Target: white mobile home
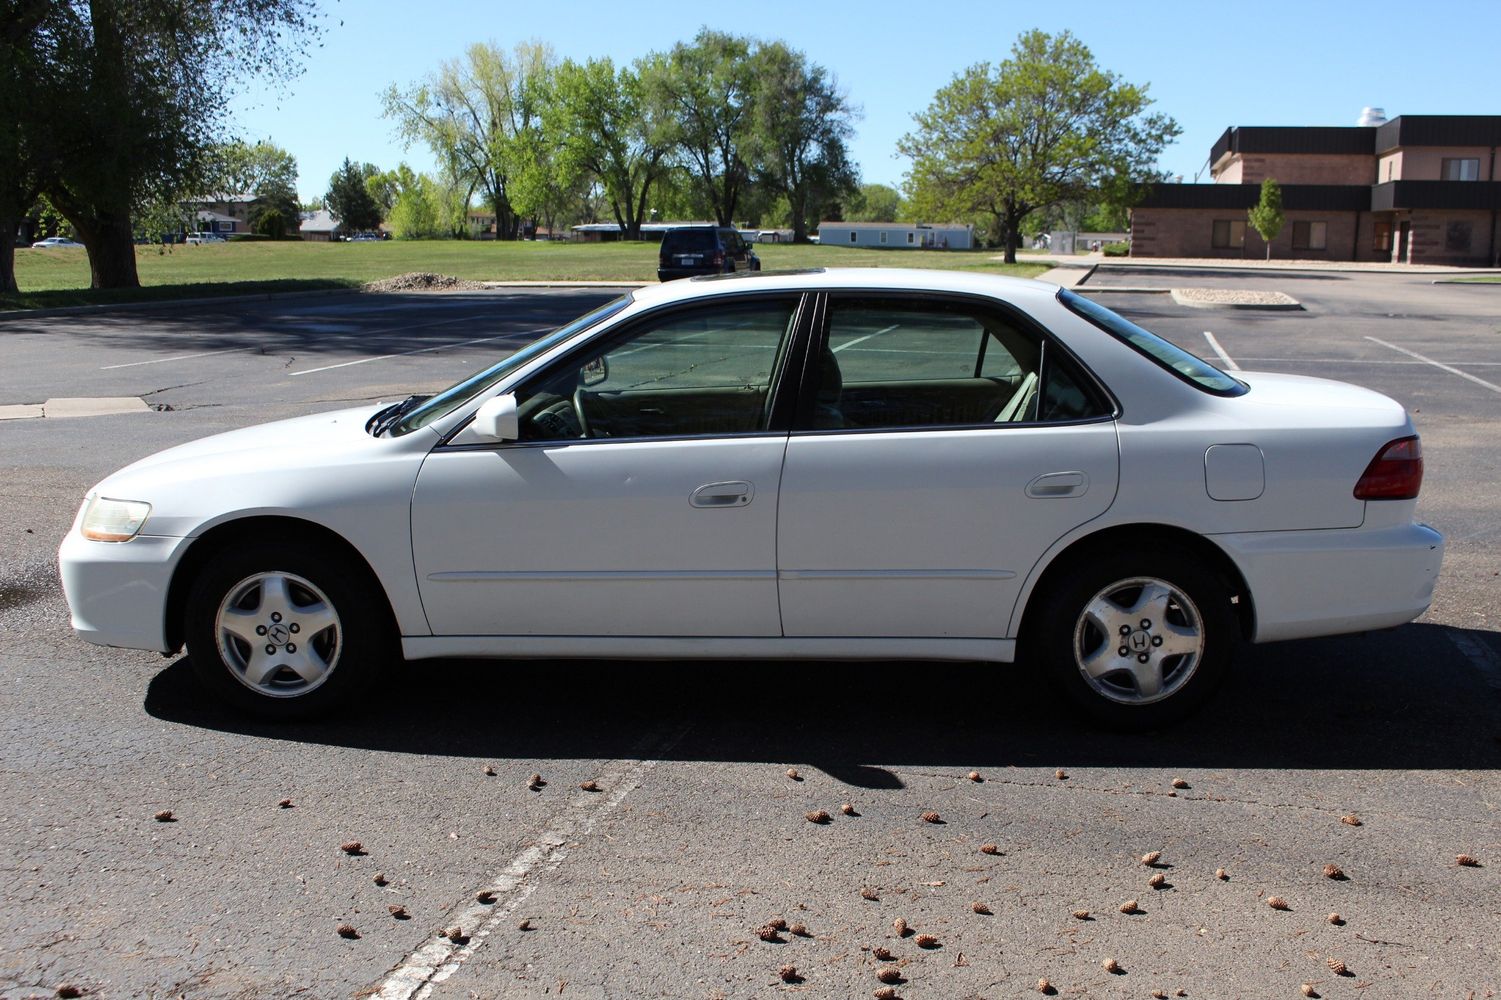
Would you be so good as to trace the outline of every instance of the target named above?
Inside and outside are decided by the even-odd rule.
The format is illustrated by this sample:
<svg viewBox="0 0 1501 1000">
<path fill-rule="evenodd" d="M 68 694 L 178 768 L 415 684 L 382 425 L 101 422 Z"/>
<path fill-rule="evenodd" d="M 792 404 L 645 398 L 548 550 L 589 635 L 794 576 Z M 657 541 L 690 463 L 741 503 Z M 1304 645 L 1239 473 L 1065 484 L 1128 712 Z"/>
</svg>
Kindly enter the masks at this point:
<svg viewBox="0 0 1501 1000">
<path fill-rule="evenodd" d="M 856 246 L 866 248 L 914 249 L 973 249 L 973 225 L 947 224 L 866 223 L 823 221 L 819 227 L 820 244 L 826 246 Z"/>
</svg>

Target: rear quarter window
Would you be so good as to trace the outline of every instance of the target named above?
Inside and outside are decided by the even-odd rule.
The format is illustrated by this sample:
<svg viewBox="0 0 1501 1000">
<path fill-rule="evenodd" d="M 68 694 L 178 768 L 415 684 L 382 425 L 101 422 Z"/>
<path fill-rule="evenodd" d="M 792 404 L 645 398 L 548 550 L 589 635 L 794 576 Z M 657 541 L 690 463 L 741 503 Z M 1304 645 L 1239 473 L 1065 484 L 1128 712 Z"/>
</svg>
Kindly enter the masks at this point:
<svg viewBox="0 0 1501 1000">
<path fill-rule="evenodd" d="M 1184 381 L 1206 392 L 1223 396 L 1240 396 L 1249 390 L 1246 385 L 1200 358 L 1093 301 L 1063 288 L 1059 294 L 1059 301 L 1073 312 L 1127 345 Z"/>
</svg>

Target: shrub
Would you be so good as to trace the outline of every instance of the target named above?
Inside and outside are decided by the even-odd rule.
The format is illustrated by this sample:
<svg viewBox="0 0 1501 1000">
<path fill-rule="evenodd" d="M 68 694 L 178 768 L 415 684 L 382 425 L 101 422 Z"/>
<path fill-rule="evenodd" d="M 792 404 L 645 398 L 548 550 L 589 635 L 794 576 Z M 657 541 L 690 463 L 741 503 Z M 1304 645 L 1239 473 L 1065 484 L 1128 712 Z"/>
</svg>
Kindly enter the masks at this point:
<svg viewBox="0 0 1501 1000">
<path fill-rule="evenodd" d="M 1125 257 L 1129 255 L 1129 242 L 1114 242 L 1106 244 L 1102 247 L 1102 253 L 1107 257 Z"/>
</svg>

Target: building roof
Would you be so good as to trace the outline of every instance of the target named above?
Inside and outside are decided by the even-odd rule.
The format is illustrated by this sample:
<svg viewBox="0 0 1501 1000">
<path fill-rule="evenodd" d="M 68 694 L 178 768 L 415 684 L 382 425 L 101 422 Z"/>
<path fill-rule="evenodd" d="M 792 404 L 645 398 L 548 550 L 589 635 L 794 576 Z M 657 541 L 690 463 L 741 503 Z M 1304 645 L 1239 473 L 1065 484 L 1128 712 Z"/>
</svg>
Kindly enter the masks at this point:
<svg viewBox="0 0 1501 1000">
<path fill-rule="evenodd" d="M 331 232 L 339 228 L 340 222 L 326 209 L 319 209 L 312 212 L 300 212 L 300 230 L 306 232 Z"/>
<path fill-rule="evenodd" d="M 1217 165 L 1226 155 L 1256 153 L 1372 155 L 1402 146 L 1501 146 L 1501 116 L 1461 116 L 1403 115 L 1378 126 L 1324 127 L 1272 126 L 1239 126 L 1226 129 L 1211 149 L 1210 162 Z"/>
<path fill-rule="evenodd" d="M 860 222 L 851 222 L 831 220 L 826 220 L 819 223 L 820 228 L 827 226 L 857 230 L 902 229 L 955 231 L 967 231 L 973 228 L 972 224 L 950 223 Z"/>
</svg>

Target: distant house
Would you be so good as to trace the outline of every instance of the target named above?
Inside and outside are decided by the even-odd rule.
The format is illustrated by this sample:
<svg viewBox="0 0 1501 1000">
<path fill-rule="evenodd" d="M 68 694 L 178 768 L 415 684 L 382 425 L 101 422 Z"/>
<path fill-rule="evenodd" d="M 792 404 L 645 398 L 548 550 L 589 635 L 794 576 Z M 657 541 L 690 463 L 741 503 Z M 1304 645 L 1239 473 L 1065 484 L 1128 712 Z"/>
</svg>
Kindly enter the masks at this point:
<svg viewBox="0 0 1501 1000">
<path fill-rule="evenodd" d="M 327 242 L 337 239 L 341 229 L 341 223 L 326 209 L 321 209 L 311 212 L 300 212 L 299 236 L 305 241 L 314 241 Z"/>
<path fill-rule="evenodd" d="M 973 249 L 973 225 L 963 224 L 897 223 L 824 221 L 819 224 L 819 240 L 822 246 L 855 246 L 867 248 L 910 249 Z"/>
<path fill-rule="evenodd" d="M 225 234 L 249 232 L 251 220 L 260 200 L 252 193 L 209 193 L 184 201 L 184 206 L 195 213 L 195 217 L 200 224 L 200 230 Z"/>
<path fill-rule="evenodd" d="M 623 231 L 618 223 L 584 223 L 571 227 L 574 240 L 585 242 L 603 242 L 618 241 L 623 238 Z M 666 231 L 677 228 L 704 226 L 717 226 L 714 221 L 675 221 L 671 222 L 645 222 L 640 225 L 641 240 L 659 242 Z"/>
</svg>

